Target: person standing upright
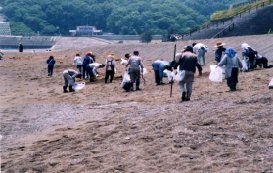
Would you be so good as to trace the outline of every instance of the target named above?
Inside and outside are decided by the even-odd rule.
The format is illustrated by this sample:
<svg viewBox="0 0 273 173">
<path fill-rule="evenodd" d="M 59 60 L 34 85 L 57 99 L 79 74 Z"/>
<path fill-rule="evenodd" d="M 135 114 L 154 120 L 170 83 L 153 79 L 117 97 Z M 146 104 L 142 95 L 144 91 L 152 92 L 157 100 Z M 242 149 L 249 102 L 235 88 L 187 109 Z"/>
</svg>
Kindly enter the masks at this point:
<svg viewBox="0 0 273 173">
<path fill-rule="evenodd" d="M 198 63 L 198 64 L 203 65 L 207 64 L 206 63 L 206 59 L 205 56 L 208 48 L 207 47 L 207 46 L 202 43 L 193 43 L 192 45 L 193 49 L 193 53 L 195 53 L 197 57 Z"/>
<path fill-rule="evenodd" d="M 83 64 L 82 65 L 83 69 L 82 74 L 83 79 L 87 79 L 88 77 L 87 66 L 90 64 L 94 63 L 94 61 L 92 57 L 91 58 L 92 54 L 90 51 L 89 54 L 88 52 L 83 60 Z"/>
<path fill-rule="evenodd" d="M 79 70 L 80 74 L 82 74 L 82 71 L 83 61 L 79 53 L 78 52 L 74 58 L 74 64 L 75 64 L 77 69 Z"/>
<path fill-rule="evenodd" d="M 143 71 L 144 66 L 142 60 L 142 59 L 139 55 L 139 51 L 134 51 L 132 56 L 129 57 L 131 58 L 129 58 L 127 66 L 129 66 L 129 72 L 130 78 L 132 83 L 135 84 L 136 87 L 135 88 L 136 91 L 141 90 L 139 86 L 140 84 L 140 80 L 141 74 Z"/>
<path fill-rule="evenodd" d="M 199 73 L 199 75 L 202 75 L 202 68 L 200 64 L 198 64 L 197 58 L 195 54 L 194 55 L 192 46 L 187 46 L 184 51 L 183 53 L 178 53 L 175 58 L 176 63 L 175 67 L 176 69 L 179 64 L 179 71 L 181 72 L 181 76 L 180 87 L 182 94 L 181 101 L 190 101 L 191 96 L 192 92 L 192 85 L 194 80 L 194 76 L 197 66 Z M 185 88 L 186 85 L 186 90 Z"/>
<path fill-rule="evenodd" d="M 225 77 L 227 80 L 227 84 L 229 87 L 231 92 L 232 91 L 236 91 L 236 86 L 238 82 L 239 67 L 240 68 L 244 67 L 243 66 L 238 56 L 237 57 L 237 53 L 234 48 L 228 48 L 225 50 L 225 54 L 220 63 L 218 63 L 218 66 L 222 66 L 225 65 Z"/>
<path fill-rule="evenodd" d="M 225 53 L 226 48 L 224 48 L 225 43 L 219 42 L 217 42 L 215 46 L 217 49 L 215 51 L 215 60 L 217 64 L 221 61 L 223 54 L 224 51 Z"/>
<path fill-rule="evenodd" d="M 105 83 L 107 83 L 110 76 L 110 82 L 111 84 L 114 78 L 115 70 L 115 65 L 116 65 L 114 57 L 112 55 L 108 55 L 105 62 L 106 68 L 105 79 Z"/>
<path fill-rule="evenodd" d="M 20 43 L 19 46 L 19 52 L 23 52 L 24 47 L 22 43 Z"/>
<path fill-rule="evenodd" d="M 54 57 L 51 55 L 47 61 L 48 67 L 48 76 L 52 76 L 53 75 L 53 71 L 55 63 Z"/>
</svg>

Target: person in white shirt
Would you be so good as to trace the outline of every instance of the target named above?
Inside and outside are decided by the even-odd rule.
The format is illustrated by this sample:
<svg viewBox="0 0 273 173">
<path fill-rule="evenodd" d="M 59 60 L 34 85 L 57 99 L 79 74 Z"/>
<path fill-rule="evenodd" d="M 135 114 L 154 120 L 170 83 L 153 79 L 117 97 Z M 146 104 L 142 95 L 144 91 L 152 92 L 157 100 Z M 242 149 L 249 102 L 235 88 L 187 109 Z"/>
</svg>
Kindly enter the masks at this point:
<svg viewBox="0 0 273 173">
<path fill-rule="evenodd" d="M 196 54 L 198 62 L 200 65 L 204 65 L 206 64 L 205 55 L 208 49 L 207 46 L 202 43 L 194 43 L 192 44 L 193 48 L 193 53 Z"/>
<path fill-rule="evenodd" d="M 78 52 L 74 58 L 74 64 L 75 64 L 77 69 L 79 70 L 80 74 L 82 74 L 82 69 L 83 61 L 79 53 Z"/>
</svg>

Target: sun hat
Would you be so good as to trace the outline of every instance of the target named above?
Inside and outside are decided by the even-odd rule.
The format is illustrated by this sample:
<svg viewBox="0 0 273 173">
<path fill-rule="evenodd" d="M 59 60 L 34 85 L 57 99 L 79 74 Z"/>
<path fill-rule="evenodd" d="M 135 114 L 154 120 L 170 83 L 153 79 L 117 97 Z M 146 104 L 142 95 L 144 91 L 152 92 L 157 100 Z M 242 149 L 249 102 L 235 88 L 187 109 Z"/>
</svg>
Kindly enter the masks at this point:
<svg viewBox="0 0 273 173">
<path fill-rule="evenodd" d="M 220 47 L 225 45 L 225 43 L 219 42 L 217 42 L 215 46 L 216 47 Z"/>
</svg>

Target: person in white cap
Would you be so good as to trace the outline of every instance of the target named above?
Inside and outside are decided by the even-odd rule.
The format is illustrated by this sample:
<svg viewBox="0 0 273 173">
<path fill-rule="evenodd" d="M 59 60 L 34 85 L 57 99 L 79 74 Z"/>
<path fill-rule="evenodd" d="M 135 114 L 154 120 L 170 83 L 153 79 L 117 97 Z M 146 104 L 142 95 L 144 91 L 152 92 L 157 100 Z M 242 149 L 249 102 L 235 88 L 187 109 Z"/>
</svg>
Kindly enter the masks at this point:
<svg viewBox="0 0 273 173">
<path fill-rule="evenodd" d="M 240 46 L 242 47 L 242 52 L 243 60 L 245 60 L 247 64 L 248 68 L 248 70 L 253 71 L 251 70 L 255 70 L 254 69 L 256 62 L 255 62 L 257 54 L 257 51 L 252 48 L 251 47 L 251 46 L 246 43 L 244 43 Z"/>
<path fill-rule="evenodd" d="M 200 65 L 204 65 L 206 64 L 206 60 L 205 56 L 208 49 L 207 46 L 202 43 L 193 43 L 192 45 L 193 49 L 193 53 L 195 53 L 197 57 L 198 62 Z"/>
</svg>

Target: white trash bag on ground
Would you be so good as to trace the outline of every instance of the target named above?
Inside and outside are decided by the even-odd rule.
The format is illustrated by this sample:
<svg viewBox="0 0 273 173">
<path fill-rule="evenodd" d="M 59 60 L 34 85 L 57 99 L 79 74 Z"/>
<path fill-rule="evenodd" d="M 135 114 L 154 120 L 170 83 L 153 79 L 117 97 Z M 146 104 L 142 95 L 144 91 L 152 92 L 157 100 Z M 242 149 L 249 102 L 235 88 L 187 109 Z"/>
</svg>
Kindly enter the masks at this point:
<svg viewBox="0 0 273 173">
<path fill-rule="evenodd" d="M 85 86 L 85 82 L 81 83 L 74 83 L 76 84 L 72 86 L 72 90 L 73 89 L 76 91 L 78 91 L 84 88 Z"/>
<path fill-rule="evenodd" d="M 222 82 L 223 80 L 223 69 L 220 67 L 216 65 L 210 65 L 210 72 L 209 79 L 213 82 Z"/>
</svg>

